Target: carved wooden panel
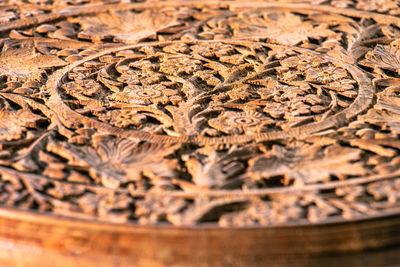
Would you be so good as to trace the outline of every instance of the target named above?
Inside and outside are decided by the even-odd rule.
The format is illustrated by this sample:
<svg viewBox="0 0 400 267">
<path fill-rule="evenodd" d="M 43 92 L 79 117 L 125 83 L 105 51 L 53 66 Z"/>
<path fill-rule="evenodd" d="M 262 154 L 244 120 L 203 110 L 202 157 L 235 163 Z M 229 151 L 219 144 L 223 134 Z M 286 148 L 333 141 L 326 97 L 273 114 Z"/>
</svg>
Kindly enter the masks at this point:
<svg viewBox="0 0 400 267">
<path fill-rule="evenodd" d="M 225 227 L 327 222 L 365 218 L 397 212 L 400 206 L 400 88 L 400 10 L 398 1 L 386 0 L 363 1 L 319 0 L 283 2 L 193 1 L 156 1 L 140 2 L 118 1 L 16 1 L 4 1 L 0 6 L 0 147 L 0 202 L 3 207 L 108 222 L 143 224 L 201 225 L 206 222 Z"/>
</svg>

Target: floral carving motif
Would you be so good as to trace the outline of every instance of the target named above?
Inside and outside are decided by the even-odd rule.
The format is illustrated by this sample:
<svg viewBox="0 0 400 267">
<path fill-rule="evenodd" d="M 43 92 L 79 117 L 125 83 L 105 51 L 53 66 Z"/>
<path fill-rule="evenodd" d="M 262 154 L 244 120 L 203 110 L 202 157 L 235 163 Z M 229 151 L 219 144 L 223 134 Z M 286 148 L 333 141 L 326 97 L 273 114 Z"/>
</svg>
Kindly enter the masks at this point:
<svg viewBox="0 0 400 267">
<path fill-rule="evenodd" d="M 21 208 L 67 216 L 123 223 L 192 225 L 211 222 L 223 226 L 275 225 L 303 222 L 313 223 L 378 215 L 398 206 L 400 107 L 399 95 L 400 75 L 398 4 L 394 1 L 265 1 L 246 3 L 242 1 L 204 2 L 137 1 L 100 3 L 85 1 L 27 1 L 16 0 L 0 6 L 0 205 L 14 208 Z"/>
<path fill-rule="evenodd" d="M 173 51 L 174 55 L 166 54 L 164 48 L 156 46 L 132 48 L 127 57 L 120 57 L 117 62 L 105 66 L 94 60 L 90 61 L 97 68 L 87 69 L 86 77 L 96 77 L 106 88 L 99 88 L 98 82 L 92 81 L 91 89 L 84 94 L 94 93 L 101 103 L 105 103 L 110 108 L 129 108 L 143 125 L 141 129 L 155 130 L 158 134 L 161 128 L 168 135 L 191 135 L 202 132 L 212 136 L 250 134 L 255 134 L 280 129 L 287 130 L 297 125 L 339 112 L 350 104 L 357 95 L 354 87 L 356 83 L 345 69 L 335 66 L 326 59 L 321 59 L 295 51 L 288 57 L 281 58 L 283 64 L 274 66 L 268 71 L 263 71 L 263 64 L 274 62 L 259 57 L 259 51 L 271 49 L 267 46 L 253 45 L 248 47 L 243 43 L 199 42 L 195 44 L 188 43 L 184 46 L 192 51 L 191 57 Z M 75 82 L 69 82 L 64 87 L 66 93 L 78 99 L 79 105 L 96 105 L 97 102 L 88 102 L 75 94 L 81 89 L 71 89 Z M 228 56 L 237 55 L 245 59 L 253 57 L 260 61 L 236 66 L 236 63 L 220 60 Z M 109 116 L 101 113 L 99 120 L 110 121 Z M 337 102 L 338 95 L 346 97 L 347 101 Z M 76 82 L 84 87 L 89 85 L 85 80 Z M 293 64 L 296 59 L 300 59 L 300 65 Z M 110 114 L 120 114 L 115 109 Z M 214 114 L 212 118 L 206 119 L 210 113 Z M 114 121 L 112 125 L 123 125 Z M 126 125 L 139 125 L 133 122 Z M 309 116 L 313 114 L 318 114 L 313 118 Z M 160 123 L 158 128 L 155 119 Z M 146 122 L 151 126 L 146 128 Z M 221 108 L 227 109 L 223 113 Z M 81 69 L 78 65 L 75 69 Z M 68 103 L 74 103 L 73 99 Z"/>
<path fill-rule="evenodd" d="M 164 89 L 166 89 L 165 86 L 160 85 L 156 85 L 144 87 L 137 86 L 133 85 L 125 86 L 124 91 L 115 93 L 108 98 L 116 101 L 125 102 L 133 104 L 141 104 L 146 105 L 152 103 L 156 104 L 161 103 L 165 104 L 170 101 L 166 95 L 165 97 Z"/>
<path fill-rule="evenodd" d="M 227 134 L 233 134 L 252 133 L 259 131 L 266 126 L 273 124 L 274 120 L 264 116 L 260 113 L 248 111 L 246 112 L 225 112 L 218 117 L 219 118 L 212 119 L 208 122 L 210 126 L 218 130 Z"/>
<path fill-rule="evenodd" d="M 367 11 L 371 11 L 386 12 L 392 9 L 398 9 L 399 5 L 398 1 L 394 0 L 373 0 L 369 1 L 365 0 L 359 0 L 361 1 L 357 1 L 356 8 L 362 9 Z"/>
<path fill-rule="evenodd" d="M 219 57 L 226 56 L 235 52 L 234 47 L 231 45 L 224 44 L 218 43 L 213 43 L 209 45 L 200 44 L 192 46 L 191 45 L 191 49 L 195 55 L 196 54 L 206 57 L 213 57 L 215 56 Z"/>
</svg>

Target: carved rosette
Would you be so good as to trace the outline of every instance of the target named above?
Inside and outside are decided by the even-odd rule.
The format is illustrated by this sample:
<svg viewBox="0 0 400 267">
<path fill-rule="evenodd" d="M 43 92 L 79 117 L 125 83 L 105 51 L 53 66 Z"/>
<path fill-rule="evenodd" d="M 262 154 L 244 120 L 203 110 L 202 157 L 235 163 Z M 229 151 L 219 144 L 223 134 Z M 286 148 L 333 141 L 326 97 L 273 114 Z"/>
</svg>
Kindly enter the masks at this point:
<svg viewBox="0 0 400 267">
<path fill-rule="evenodd" d="M 0 202 L 1 206 L 75 218 L 85 218 L 118 223 L 194 225 L 206 222 L 221 226 L 276 225 L 350 220 L 393 213 L 399 205 L 400 146 L 399 135 L 400 36 L 397 4 L 391 1 L 320 1 L 307 3 L 255 2 L 250 5 L 234 1 L 172 4 L 167 2 L 90 4 L 85 1 L 65 1 L 56 6 L 44 0 L 30 4 L 15 1 L 15 6 L 0 6 L 0 147 Z"/>
</svg>

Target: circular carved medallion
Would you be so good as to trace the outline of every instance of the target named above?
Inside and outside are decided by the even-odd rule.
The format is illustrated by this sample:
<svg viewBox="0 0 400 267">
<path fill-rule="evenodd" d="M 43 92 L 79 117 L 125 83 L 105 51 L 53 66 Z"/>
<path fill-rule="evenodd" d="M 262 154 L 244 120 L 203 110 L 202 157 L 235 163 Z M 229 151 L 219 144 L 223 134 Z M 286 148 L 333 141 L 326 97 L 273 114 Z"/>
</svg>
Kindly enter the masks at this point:
<svg viewBox="0 0 400 267">
<path fill-rule="evenodd" d="M 50 103 L 55 111 L 62 110 L 64 119 L 69 120 L 73 119 L 83 125 L 96 125 L 112 132 L 124 130 L 124 136 L 150 139 L 156 142 L 191 142 L 201 144 L 231 144 L 305 136 L 345 124 L 354 117 L 368 108 L 372 101 L 374 91 L 370 80 L 367 75 L 352 65 L 330 57 L 319 54 L 310 50 L 263 43 L 233 41 L 229 42 L 213 41 L 181 42 L 183 41 L 143 44 L 107 50 L 71 64 L 51 77 L 48 87 L 52 94 Z"/>
<path fill-rule="evenodd" d="M 89 4 L 84 1 L 66 1 L 57 5 L 49 1 L 36 1 L 32 4 L 16 1 L 17 8 L 11 5 L 0 6 L 0 76 L 2 80 L 0 87 L 0 204 L 8 208 L 116 223 L 186 225 L 211 224 L 215 226 L 296 225 L 369 218 L 397 212 L 399 180 L 399 69 L 399 7 L 391 2 L 341 1 L 305 1 L 301 3 L 259 2 L 249 4 L 232 1 L 198 3 L 194 2 L 171 3 L 163 2 Z"/>
</svg>

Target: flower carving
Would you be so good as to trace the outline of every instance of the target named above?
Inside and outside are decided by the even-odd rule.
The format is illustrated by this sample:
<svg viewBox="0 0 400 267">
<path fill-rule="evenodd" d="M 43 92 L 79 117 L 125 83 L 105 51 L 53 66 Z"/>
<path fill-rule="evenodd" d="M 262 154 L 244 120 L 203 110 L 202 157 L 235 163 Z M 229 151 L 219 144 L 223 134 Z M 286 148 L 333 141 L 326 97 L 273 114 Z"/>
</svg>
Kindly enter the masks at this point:
<svg viewBox="0 0 400 267">
<path fill-rule="evenodd" d="M 78 93 L 76 94 L 81 94 L 87 96 L 95 96 L 95 95 L 100 93 L 102 88 L 102 87 L 99 83 L 89 79 L 85 79 L 85 80 L 71 82 L 67 83 L 63 86 L 66 91 L 67 92 L 71 94 Z"/>
<path fill-rule="evenodd" d="M 226 111 L 216 118 L 209 120 L 209 125 L 214 128 L 224 133 L 229 134 L 234 134 L 251 133 L 258 132 L 262 131 L 264 127 L 274 124 L 274 120 L 260 113 L 252 111 L 236 112 L 230 111 Z"/>
<path fill-rule="evenodd" d="M 295 56 L 291 56 L 284 59 L 280 61 L 280 64 L 285 67 L 292 68 L 296 68 L 300 71 L 304 71 L 310 68 L 314 68 L 328 63 L 328 61 L 321 57 L 314 57 L 307 55 L 297 55 Z"/>
<path fill-rule="evenodd" d="M 123 109 L 119 110 L 116 110 L 108 111 L 99 115 L 99 120 L 110 123 L 111 124 L 117 127 L 126 128 L 131 126 L 140 127 L 146 120 L 146 116 L 137 112 L 137 111 L 129 109 Z"/>
<path fill-rule="evenodd" d="M 128 71 L 123 73 L 122 73 L 120 77 L 117 78 L 118 81 L 121 82 L 125 83 L 129 85 L 143 85 L 143 86 L 155 84 L 161 82 L 164 76 L 160 74 L 155 72 L 149 71 L 145 72 L 133 71 Z"/>
<path fill-rule="evenodd" d="M 398 9 L 399 7 L 399 2 L 396 0 L 358 0 L 357 3 L 356 8 L 368 11 L 386 12 L 392 9 Z"/>
<path fill-rule="evenodd" d="M 212 43 L 207 45 L 201 44 L 195 45 L 191 47 L 191 49 L 195 55 L 196 54 L 206 57 L 219 57 L 231 55 L 235 50 L 233 46 L 226 44 L 216 43 Z"/>
<path fill-rule="evenodd" d="M 111 100 L 127 103 L 139 105 L 160 104 L 158 103 L 165 104 L 170 101 L 170 97 L 176 96 L 178 91 L 172 90 L 168 90 L 165 86 L 158 84 L 147 86 L 145 87 L 136 85 L 132 85 L 126 86 L 122 92 L 117 92 L 107 97 Z"/>
<path fill-rule="evenodd" d="M 332 66 L 323 66 L 319 68 L 313 68 L 306 70 L 306 79 L 307 81 L 325 84 L 343 79 L 348 78 L 348 74 L 346 70 Z"/>
<path fill-rule="evenodd" d="M 160 67 L 159 68 L 160 72 L 163 72 L 169 74 L 191 74 L 200 69 L 200 67 L 201 61 L 187 58 L 177 57 L 179 58 L 173 58 L 167 57 L 165 58 L 164 58 L 162 63 L 160 63 Z"/>
</svg>

